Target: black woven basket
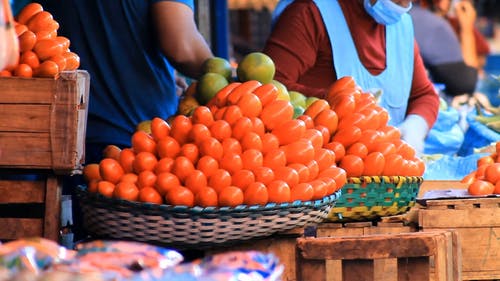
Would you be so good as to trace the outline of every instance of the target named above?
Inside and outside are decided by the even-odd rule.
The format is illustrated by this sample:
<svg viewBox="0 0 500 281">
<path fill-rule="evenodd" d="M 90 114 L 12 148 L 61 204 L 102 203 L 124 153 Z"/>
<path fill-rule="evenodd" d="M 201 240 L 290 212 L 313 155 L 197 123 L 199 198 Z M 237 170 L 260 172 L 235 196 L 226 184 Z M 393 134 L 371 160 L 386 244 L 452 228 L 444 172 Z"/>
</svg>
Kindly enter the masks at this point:
<svg viewBox="0 0 500 281">
<path fill-rule="evenodd" d="M 348 178 L 347 182 L 342 189 L 342 194 L 328 215 L 327 220 L 335 222 L 366 221 L 373 221 L 385 216 L 390 216 L 404 214 L 415 204 L 423 178 L 414 176 L 410 177 L 396 176 L 363 176 Z"/>
<path fill-rule="evenodd" d="M 254 238 L 263 238 L 279 232 L 311 224 L 323 222 L 341 194 L 340 190 L 335 193 L 320 200 L 277 204 L 271 203 L 264 206 L 253 206 L 241 205 L 233 208 L 229 207 L 211 207 L 207 208 L 163 205 L 135 202 L 105 197 L 99 194 L 87 192 L 86 186 L 77 186 L 76 191 L 82 211 L 84 227 L 91 236 L 103 238 L 128 240 L 153 243 L 182 249 L 206 247 L 229 244 Z"/>
</svg>

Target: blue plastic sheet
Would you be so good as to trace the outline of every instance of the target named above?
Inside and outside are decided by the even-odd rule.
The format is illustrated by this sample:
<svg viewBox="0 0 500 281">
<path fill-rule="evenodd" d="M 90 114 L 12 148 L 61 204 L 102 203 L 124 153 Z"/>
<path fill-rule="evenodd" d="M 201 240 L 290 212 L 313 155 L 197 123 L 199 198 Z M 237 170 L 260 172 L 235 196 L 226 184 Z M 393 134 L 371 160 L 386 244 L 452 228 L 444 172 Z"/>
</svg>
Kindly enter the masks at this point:
<svg viewBox="0 0 500 281">
<path fill-rule="evenodd" d="M 439 110 L 438 117 L 433 127 L 429 132 L 425 141 L 424 152 L 426 154 L 438 154 L 455 155 L 460 148 L 464 140 L 464 134 L 459 125 L 460 113 L 454 108 L 450 107 L 446 110 Z"/>
<path fill-rule="evenodd" d="M 426 166 L 425 172 L 423 176 L 425 180 L 460 180 L 467 175 L 477 169 L 477 160 L 481 157 L 489 155 L 488 153 L 478 153 L 463 157 L 456 156 L 444 155 L 436 159 L 430 160 L 425 160 Z"/>
<path fill-rule="evenodd" d="M 471 111 L 467 116 L 467 121 L 469 126 L 465 134 L 463 143 L 457 154 L 459 156 L 465 156 L 470 155 L 474 153 L 474 149 L 481 148 L 487 146 L 500 140 L 500 134 L 489 128 L 475 119 L 477 115 L 477 111 Z"/>
</svg>

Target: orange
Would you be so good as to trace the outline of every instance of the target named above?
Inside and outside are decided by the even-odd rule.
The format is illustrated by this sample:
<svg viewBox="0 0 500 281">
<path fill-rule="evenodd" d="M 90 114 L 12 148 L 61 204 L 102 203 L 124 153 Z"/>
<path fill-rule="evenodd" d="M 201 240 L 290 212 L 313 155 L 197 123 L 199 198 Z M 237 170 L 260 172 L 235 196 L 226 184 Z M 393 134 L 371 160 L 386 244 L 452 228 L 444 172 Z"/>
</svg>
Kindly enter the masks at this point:
<svg viewBox="0 0 500 281">
<path fill-rule="evenodd" d="M 339 164 L 339 167 L 345 170 L 346 172 L 348 177 L 358 177 L 362 175 L 364 170 L 364 164 L 363 159 L 359 156 L 350 154 L 346 154 L 342 159 Z"/>
<path fill-rule="evenodd" d="M 143 151 L 136 154 L 136 155 L 132 165 L 133 165 L 133 170 L 138 174 L 143 171 L 153 171 L 156 167 L 158 161 L 156 157 L 153 153 L 145 151 Z"/>
<path fill-rule="evenodd" d="M 163 196 L 165 195 L 170 188 L 180 185 L 181 183 L 179 179 L 175 174 L 168 172 L 165 172 L 157 174 L 156 184 L 155 187 L 159 193 Z"/>
<path fill-rule="evenodd" d="M 255 80 L 249 80 L 251 81 L 246 81 L 241 84 L 234 89 L 227 97 L 227 103 L 230 104 L 237 104 L 239 99 L 245 94 L 251 93 L 252 91 L 256 89 L 262 85 L 261 83 Z"/>
<path fill-rule="evenodd" d="M 279 149 L 272 150 L 264 154 L 263 161 L 263 166 L 268 167 L 274 170 L 279 167 L 285 166 L 287 164 L 287 160 L 285 152 L 283 149 L 277 148 Z"/>
<path fill-rule="evenodd" d="M 309 181 L 316 179 L 319 174 L 319 167 L 318 163 L 314 160 L 311 160 L 311 161 L 305 164 L 309 171 Z"/>
<path fill-rule="evenodd" d="M 179 156 L 184 156 L 186 157 L 194 164 L 198 161 L 199 157 L 199 150 L 197 145 L 193 143 L 185 143 L 185 144 L 181 146 Z"/>
<path fill-rule="evenodd" d="M 323 146 L 327 144 L 330 140 L 332 134 L 330 132 L 327 127 L 326 127 L 322 125 L 316 125 L 315 124 L 314 129 L 319 131 L 321 133 L 323 141 Z"/>
<path fill-rule="evenodd" d="M 119 182 L 120 179 L 123 175 L 125 173 L 119 162 L 117 160 L 110 158 L 105 158 L 100 161 L 99 166 L 99 174 L 101 175 L 102 179 L 110 182 L 115 184 Z"/>
<path fill-rule="evenodd" d="M 115 145 L 108 145 L 104 148 L 103 153 L 103 157 L 106 158 L 112 158 L 119 161 L 120 156 L 122 149 Z"/>
<path fill-rule="evenodd" d="M 61 54 L 56 55 L 52 56 L 48 59 L 56 63 L 58 66 L 59 71 L 63 71 L 66 70 L 66 58 Z"/>
<path fill-rule="evenodd" d="M 264 205 L 268 203 L 269 197 L 267 188 L 263 183 L 259 182 L 251 182 L 244 191 L 244 201 L 243 203 L 247 205 Z"/>
<path fill-rule="evenodd" d="M 243 191 L 239 188 L 235 186 L 230 185 L 222 189 L 218 194 L 218 200 L 219 206 L 224 207 L 224 206 L 231 207 L 235 207 L 244 203 L 244 195 Z"/>
<path fill-rule="evenodd" d="M 25 24 L 35 15 L 43 11 L 43 6 L 38 3 L 33 2 L 26 4 L 19 12 L 15 18 L 17 22 L 21 24 Z"/>
<path fill-rule="evenodd" d="M 222 75 L 217 73 L 213 73 L 209 72 L 204 74 L 198 79 L 196 87 L 197 87 L 196 96 L 197 100 L 199 100 L 200 104 L 204 105 L 208 103 L 215 97 L 217 93 L 229 84 L 227 79 Z"/>
<path fill-rule="evenodd" d="M 264 154 L 272 150 L 280 148 L 279 147 L 279 140 L 277 136 L 271 133 L 265 133 L 261 138 L 262 146 L 262 150 L 261 150 Z"/>
<path fill-rule="evenodd" d="M 243 114 L 241 108 L 237 105 L 229 105 L 224 108 L 226 109 L 223 114 L 222 119 L 228 122 L 230 126 L 233 126 L 236 121 L 242 117 L 243 117 Z"/>
<path fill-rule="evenodd" d="M 191 116 L 193 125 L 194 124 L 202 124 L 208 127 L 213 123 L 214 119 L 213 115 L 209 108 L 206 106 L 197 106 L 193 111 L 192 115 Z"/>
<path fill-rule="evenodd" d="M 345 147 L 340 143 L 335 141 L 330 141 L 332 142 L 329 142 L 323 147 L 332 150 L 335 154 L 336 162 L 339 163 L 346 153 L 345 151 Z"/>
<path fill-rule="evenodd" d="M 255 181 L 255 176 L 252 171 L 245 169 L 241 169 L 232 174 L 232 178 L 231 185 L 239 187 L 241 190 L 245 191 L 245 190 L 248 186 L 250 184 Z"/>
<path fill-rule="evenodd" d="M 330 85 L 327 96 L 330 97 L 337 96 L 335 95 L 339 92 L 346 90 L 353 90 L 356 88 L 356 84 L 355 79 L 351 76 L 344 76 L 338 79 Z"/>
<path fill-rule="evenodd" d="M 335 154 L 332 150 L 324 148 L 320 148 L 315 150 L 314 161 L 315 159 L 318 164 L 319 170 L 320 172 L 332 166 L 336 166 L 335 158 Z"/>
<path fill-rule="evenodd" d="M 169 158 L 173 158 L 177 157 L 180 153 L 181 151 L 181 147 L 178 141 L 174 138 L 170 136 L 166 136 L 158 141 L 156 145 L 157 152 L 159 157 L 162 158 L 168 157 Z"/>
<path fill-rule="evenodd" d="M 189 188 L 194 194 L 197 194 L 202 188 L 207 186 L 208 182 L 207 177 L 202 171 L 194 169 L 185 179 L 184 182 L 185 187 Z"/>
<path fill-rule="evenodd" d="M 139 197 L 139 189 L 136 185 L 135 183 L 131 182 L 123 181 L 125 182 L 119 182 L 116 186 L 114 190 L 113 195 L 114 197 L 130 201 L 137 201 Z"/>
<path fill-rule="evenodd" d="M 267 83 L 260 86 L 253 91 L 253 95 L 254 94 L 260 99 L 262 107 L 268 104 L 272 101 L 276 99 L 278 96 L 278 89 L 275 85 L 271 83 Z"/>
<path fill-rule="evenodd" d="M 357 127 L 361 129 L 362 130 L 366 129 L 367 126 L 365 116 L 362 114 L 357 112 L 353 112 L 340 120 L 339 121 L 337 129 L 339 130 L 342 129 L 347 129 L 351 127 Z"/>
<path fill-rule="evenodd" d="M 62 45 L 64 52 L 67 52 L 69 47 L 70 47 L 70 40 L 66 37 L 62 36 L 58 36 L 54 38 L 56 39 L 55 40 Z"/>
<path fill-rule="evenodd" d="M 218 206 L 218 196 L 216 191 L 212 188 L 208 186 L 203 186 L 195 195 L 195 205 L 203 207 L 214 207 Z"/>
<path fill-rule="evenodd" d="M 226 106 L 227 104 L 227 99 L 230 93 L 242 83 L 238 82 L 232 82 L 217 92 L 213 98 L 208 102 L 209 106 L 211 103 L 220 108 Z"/>
<path fill-rule="evenodd" d="M 247 149 L 241 154 L 242 164 L 242 168 L 245 169 L 252 170 L 263 165 L 263 155 L 261 151 L 256 149 Z"/>
<path fill-rule="evenodd" d="M 99 169 L 99 164 L 95 163 L 91 163 L 84 166 L 82 171 L 84 179 L 86 182 L 90 182 L 92 180 L 100 180 L 102 179 L 100 175 Z"/>
<path fill-rule="evenodd" d="M 172 173 L 173 173 L 183 182 L 187 176 L 191 174 L 194 170 L 194 166 L 192 162 L 187 157 L 183 156 L 179 156 L 174 159 L 174 163 L 172 169 Z"/>
<path fill-rule="evenodd" d="M 229 172 L 223 169 L 219 168 L 209 177 L 208 178 L 208 186 L 209 186 L 215 189 L 218 194 L 225 188 L 231 185 L 232 179 L 232 178 Z"/>
<path fill-rule="evenodd" d="M 309 181 L 310 174 L 309 169 L 305 164 L 297 163 L 292 163 L 287 165 L 287 167 L 293 168 L 298 173 L 299 177 L 299 183 L 301 183 Z"/>
<path fill-rule="evenodd" d="M 253 129 L 253 125 L 252 120 L 248 117 L 244 116 L 240 118 L 232 125 L 232 137 L 238 140 L 240 140 L 245 134 Z"/>
<path fill-rule="evenodd" d="M 220 168 L 226 170 L 232 175 L 239 170 L 241 170 L 243 166 L 243 162 L 240 154 L 232 153 L 225 153 L 219 162 L 219 164 Z"/>
<path fill-rule="evenodd" d="M 321 111 L 313 118 L 315 125 L 320 125 L 325 126 L 328 130 L 330 134 L 332 134 L 336 131 L 338 124 L 338 117 L 335 111 L 334 111 L 330 109 L 325 109 Z"/>
<path fill-rule="evenodd" d="M 398 176 L 400 172 L 400 170 L 403 164 L 403 158 L 401 155 L 397 154 L 391 154 L 384 157 L 385 159 L 385 164 L 384 169 L 382 174 L 385 176 Z"/>
<path fill-rule="evenodd" d="M 12 75 L 11 71 L 7 70 L 1 70 L 0 73 L 0 77 L 11 77 Z"/>
<path fill-rule="evenodd" d="M 41 62 L 38 67 L 37 66 L 34 70 L 33 76 L 35 77 L 39 77 L 54 78 L 59 74 L 59 66 L 54 62 L 50 60 L 46 60 L 42 62 Z"/>
<path fill-rule="evenodd" d="M 97 183 L 97 192 L 103 195 L 104 196 L 111 198 L 113 197 L 114 190 L 115 188 L 115 184 L 108 181 L 102 180 Z"/>
<path fill-rule="evenodd" d="M 384 156 L 381 152 L 375 151 L 370 153 L 364 158 L 364 166 L 363 175 L 368 176 L 379 176 L 383 173 L 385 165 L 385 160 Z"/>
<path fill-rule="evenodd" d="M 269 197 L 269 202 L 278 203 L 283 203 L 290 202 L 291 196 L 291 192 L 290 188 L 286 182 L 282 180 L 274 180 L 267 184 L 268 195 Z"/>
<path fill-rule="evenodd" d="M 221 143 L 217 139 L 213 137 L 209 137 L 204 140 L 199 144 L 199 149 L 201 157 L 202 156 L 208 155 L 212 157 L 216 160 L 218 161 L 222 158 L 223 152 L 223 147 Z"/>
<path fill-rule="evenodd" d="M 314 121 L 312 117 L 308 115 L 301 115 L 296 118 L 297 119 L 304 121 L 306 126 L 306 129 L 311 129 L 315 126 Z"/>
<path fill-rule="evenodd" d="M 241 138 L 240 143 L 243 151 L 250 149 L 262 150 L 263 146 L 262 141 L 260 135 L 252 131 L 248 132 Z"/>
<path fill-rule="evenodd" d="M 324 139 L 323 135 L 321 131 L 317 129 L 306 129 L 302 137 L 310 141 L 315 150 L 322 148 L 324 144 Z M 327 130 L 324 126 L 325 130 Z"/>
<path fill-rule="evenodd" d="M 279 126 L 272 129 L 271 132 L 273 134 L 277 137 L 279 141 L 279 145 L 286 145 L 296 141 L 301 138 L 304 134 L 306 130 L 306 126 L 304 121 L 297 119 L 291 119 L 285 121 Z"/>
<path fill-rule="evenodd" d="M 197 144 L 201 143 L 204 140 L 209 137 L 211 137 L 211 133 L 209 129 L 206 125 L 199 123 L 195 124 L 193 124 L 193 126 L 189 134 L 189 140 Z"/>
<path fill-rule="evenodd" d="M 194 205 L 194 195 L 191 190 L 183 186 L 179 185 L 171 187 L 165 196 L 166 202 L 166 203 L 171 205 L 178 206 L 182 206 L 193 207 Z"/>
<path fill-rule="evenodd" d="M 261 182 L 266 185 L 272 181 L 273 179 L 274 181 L 274 173 L 272 169 L 268 167 L 264 166 L 254 168 L 252 172 L 254 173 L 255 179 L 257 182 Z"/>
<path fill-rule="evenodd" d="M 359 141 L 357 142 L 356 142 L 347 147 L 346 152 L 346 154 L 350 154 L 360 156 L 358 157 L 365 158 L 368 154 L 368 148 L 366 144 L 365 146 L 365 143 Z"/>
<path fill-rule="evenodd" d="M 157 204 L 162 204 L 163 202 L 163 198 L 155 188 L 151 187 L 145 187 L 141 189 L 140 188 L 138 199 L 141 202 Z"/>
<path fill-rule="evenodd" d="M 231 137 L 232 133 L 231 129 L 231 125 L 225 120 L 215 120 L 209 128 L 212 136 L 220 142 L 222 142 L 222 140 L 226 138 Z"/>
<path fill-rule="evenodd" d="M 308 201 L 312 200 L 314 194 L 314 190 L 312 185 L 308 183 L 303 182 L 298 184 L 291 188 L 290 192 L 291 194 L 290 201 L 293 202 L 298 200 L 301 201 Z"/>
<path fill-rule="evenodd" d="M 311 104 L 307 107 L 303 114 L 303 115 L 307 115 L 311 117 L 314 120 L 315 117 L 322 111 L 330 108 L 329 102 L 324 99 L 317 99 Z"/>
<path fill-rule="evenodd" d="M 131 138 L 131 142 L 132 148 L 133 149 L 135 153 L 146 152 L 148 152 L 154 154 L 156 153 L 156 147 L 157 145 L 151 135 L 141 130 L 134 132 Z"/>
<path fill-rule="evenodd" d="M 46 11 L 40 11 L 35 14 L 31 16 L 31 17 L 26 23 L 28 29 L 34 31 L 32 32 L 37 32 L 43 30 L 53 30 L 53 28 L 49 28 L 49 27 L 54 20 L 52 14 Z"/>
<path fill-rule="evenodd" d="M 312 199 L 314 200 L 318 200 L 321 199 L 327 195 L 328 191 L 327 183 L 325 181 L 318 179 L 316 179 L 309 182 L 309 183 L 312 187 L 314 192 L 313 195 Z"/>
<path fill-rule="evenodd" d="M 252 131 L 256 133 L 260 136 L 263 136 L 266 132 L 265 126 L 262 120 L 258 117 L 250 117 L 250 119 L 252 122 L 253 126 Z"/>
<path fill-rule="evenodd" d="M 66 59 L 66 70 L 75 70 L 79 68 L 80 64 L 80 60 L 79 56 L 75 53 L 70 51 L 66 52 L 64 52 L 63 55 Z"/>
<path fill-rule="evenodd" d="M 223 151 L 223 155 L 230 154 L 241 154 L 242 152 L 242 148 L 240 143 L 237 139 L 230 137 L 229 138 L 225 138 L 222 142 Z"/>
<path fill-rule="evenodd" d="M 151 134 L 154 140 L 158 142 L 161 139 L 169 135 L 170 131 L 170 125 L 163 119 L 159 117 L 154 117 L 151 121 Z"/>
<path fill-rule="evenodd" d="M 217 169 L 219 169 L 219 164 L 217 160 L 216 160 L 212 157 L 208 155 L 206 155 L 201 157 L 198 161 L 196 165 L 196 169 L 202 171 L 208 179 Z"/>
<path fill-rule="evenodd" d="M 18 37 L 28 30 L 27 26 L 23 24 L 17 23 L 15 23 L 15 26 L 14 26 L 16 34 Z"/>
<path fill-rule="evenodd" d="M 90 180 L 87 184 L 87 188 L 88 192 L 93 193 L 97 193 L 98 191 L 98 184 L 100 181 L 101 180 L 92 179 L 94 180 Z"/>
<path fill-rule="evenodd" d="M 468 193 L 472 195 L 488 195 L 492 194 L 495 190 L 495 185 L 485 180 L 475 179 L 468 187 Z"/>
<path fill-rule="evenodd" d="M 37 40 L 33 47 L 33 50 L 42 61 L 46 60 L 56 55 L 60 55 L 64 52 L 63 47 L 59 42 L 54 39 L 44 39 L 40 40 Z"/>
<path fill-rule="evenodd" d="M 355 112 L 356 105 L 356 101 L 354 95 L 348 94 L 341 94 L 334 97 L 328 97 L 327 99 L 331 105 L 331 109 L 335 111 L 339 119 L 341 120 L 345 117 L 354 112 Z"/>
<path fill-rule="evenodd" d="M 282 123 L 293 118 L 294 110 L 293 105 L 289 101 L 283 100 L 275 100 L 270 102 L 270 103 L 263 107 L 261 114 L 259 116 L 267 130 L 271 130 L 282 125 Z"/>
<path fill-rule="evenodd" d="M 192 123 L 190 118 L 184 115 L 176 115 L 171 122 L 170 136 L 171 136 L 178 141 L 177 142 L 181 145 L 187 142 L 188 141 L 189 133 L 192 128 Z"/>
<path fill-rule="evenodd" d="M 283 146 L 282 145 L 282 149 L 285 153 L 286 161 L 288 163 L 301 163 L 305 164 L 309 162 L 314 159 L 315 149 L 311 141 L 303 138 Z"/>
<path fill-rule="evenodd" d="M 153 187 L 156 185 L 157 175 L 156 173 L 150 170 L 144 170 L 137 175 L 137 186 L 142 189 L 142 188 L 149 187 Z"/>
<path fill-rule="evenodd" d="M 130 182 L 138 184 L 137 183 L 138 179 L 138 175 L 135 173 L 126 173 L 121 177 L 119 182 Z"/>
<path fill-rule="evenodd" d="M 487 164 L 487 168 L 485 170 L 484 174 L 485 180 L 486 180 L 494 184 L 496 184 L 496 182 L 500 180 L 500 163 L 494 163 L 490 164 Z"/>
<path fill-rule="evenodd" d="M 31 51 L 34 47 L 37 41 L 37 38 L 34 32 L 28 30 L 24 32 L 18 37 L 19 43 L 19 51 L 22 53 L 27 51 Z"/>
<path fill-rule="evenodd" d="M 361 138 L 362 132 L 360 128 L 355 126 L 351 126 L 353 127 L 340 128 L 337 130 L 330 140 L 331 141 L 337 142 L 341 143 L 344 147 L 347 147 L 356 142 Z"/>
<path fill-rule="evenodd" d="M 275 176 L 275 180 L 281 180 L 286 182 L 290 188 L 292 188 L 299 183 L 300 177 L 298 173 L 294 168 L 287 166 L 283 166 L 279 167 L 276 167 L 273 171 Z"/>
<path fill-rule="evenodd" d="M 163 172 L 171 172 L 173 166 L 174 160 L 174 159 L 169 157 L 166 157 L 159 159 L 155 168 L 154 172 L 157 174 L 159 174 Z"/>
<path fill-rule="evenodd" d="M 29 78 L 33 76 L 33 72 L 32 68 L 29 65 L 25 64 L 17 64 L 13 71 L 13 75 L 18 77 L 22 77 Z"/>
<path fill-rule="evenodd" d="M 55 30 L 52 28 L 53 29 L 42 30 L 38 31 L 35 33 L 38 41 L 39 40 L 52 39 L 57 37 L 57 30 Z M 52 21 L 52 24 L 55 25 L 54 21 Z"/>
<path fill-rule="evenodd" d="M 261 101 L 257 95 L 250 93 L 244 93 L 238 100 L 236 104 L 241 110 L 243 116 L 252 117 L 258 117 L 262 111 L 263 106 Z"/>
<path fill-rule="evenodd" d="M 118 160 L 124 171 L 124 172 L 129 173 L 133 171 L 133 163 L 135 158 L 135 154 L 133 150 L 130 148 L 123 148 L 120 153 L 119 160 Z"/>
</svg>

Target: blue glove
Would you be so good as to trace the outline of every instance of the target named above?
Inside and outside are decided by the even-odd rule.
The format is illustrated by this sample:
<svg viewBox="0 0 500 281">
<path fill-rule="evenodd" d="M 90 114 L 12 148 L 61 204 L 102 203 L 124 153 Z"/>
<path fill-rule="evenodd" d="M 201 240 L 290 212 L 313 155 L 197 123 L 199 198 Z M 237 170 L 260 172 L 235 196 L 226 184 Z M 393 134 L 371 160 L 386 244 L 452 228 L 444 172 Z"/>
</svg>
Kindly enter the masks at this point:
<svg viewBox="0 0 500 281">
<path fill-rule="evenodd" d="M 425 139 L 427 135 L 429 129 L 427 123 L 424 118 L 418 115 L 414 114 L 409 114 L 406 118 L 398 127 L 401 133 L 401 138 L 414 148 L 416 152 L 417 156 L 421 155 L 424 150 Z"/>
</svg>

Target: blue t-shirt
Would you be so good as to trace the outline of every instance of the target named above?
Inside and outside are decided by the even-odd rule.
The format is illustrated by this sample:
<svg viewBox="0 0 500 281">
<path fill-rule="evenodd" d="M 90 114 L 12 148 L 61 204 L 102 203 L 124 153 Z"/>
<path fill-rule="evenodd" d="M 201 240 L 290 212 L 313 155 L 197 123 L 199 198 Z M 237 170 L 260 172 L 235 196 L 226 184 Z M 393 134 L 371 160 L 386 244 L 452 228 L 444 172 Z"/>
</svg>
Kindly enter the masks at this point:
<svg viewBox="0 0 500 281">
<path fill-rule="evenodd" d="M 38 0 L 44 9 L 51 13 L 60 26 L 57 34 L 70 38 L 70 49 L 80 56 L 81 63 L 80 68 L 88 71 L 91 78 L 90 96 L 86 138 L 88 143 L 115 144 L 130 147 L 131 136 L 139 122 L 157 117 L 166 119 L 177 111 L 178 99 L 175 89 L 174 70 L 160 50 L 151 19 L 151 6 L 159 0 Z M 174 2 L 181 2 L 194 9 L 194 0 L 180 0 Z"/>
</svg>

